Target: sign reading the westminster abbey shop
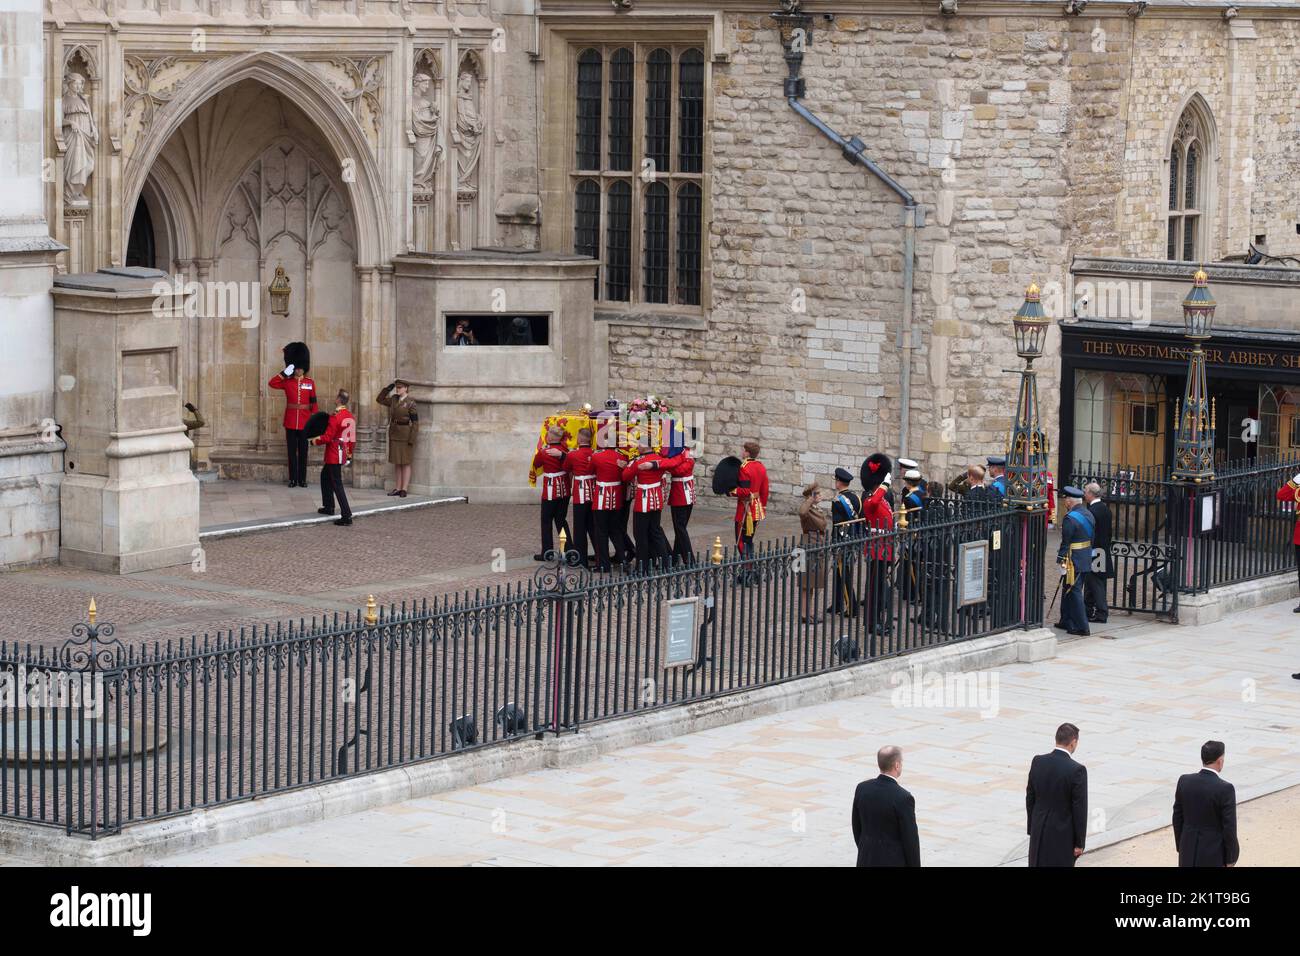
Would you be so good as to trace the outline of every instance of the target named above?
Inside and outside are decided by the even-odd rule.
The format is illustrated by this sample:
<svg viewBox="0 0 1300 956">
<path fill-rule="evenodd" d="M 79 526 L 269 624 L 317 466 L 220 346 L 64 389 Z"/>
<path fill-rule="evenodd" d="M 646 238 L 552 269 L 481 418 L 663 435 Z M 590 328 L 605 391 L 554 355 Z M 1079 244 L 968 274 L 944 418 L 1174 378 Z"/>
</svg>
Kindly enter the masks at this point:
<svg viewBox="0 0 1300 956">
<path fill-rule="evenodd" d="M 1137 338 L 1124 339 L 1104 337 L 1066 335 L 1063 341 L 1064 355 L 1075 357 L 1142 362 L 1186 363 L 1188 354 L 1188 345 L 1184 342 L 1169 342 Z M 1300 371 L 1300 347 L 1216 344 L 1211 341 L 1202 345 L 1208 365 L 1213 366 L 1255 369 L 1283 369 Z"/>
</svg>

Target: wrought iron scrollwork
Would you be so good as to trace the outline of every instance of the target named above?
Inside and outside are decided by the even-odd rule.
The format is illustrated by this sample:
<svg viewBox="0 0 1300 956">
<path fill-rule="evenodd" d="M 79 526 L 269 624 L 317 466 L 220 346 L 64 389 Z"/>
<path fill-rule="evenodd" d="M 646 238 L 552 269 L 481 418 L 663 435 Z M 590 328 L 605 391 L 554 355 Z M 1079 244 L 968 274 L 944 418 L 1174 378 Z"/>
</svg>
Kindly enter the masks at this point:
<svg viewBox="0 0 1300 956">
<path fill-rule="evenodd" d="M 534 586 L 545 595 L 562 596 L 585 590 L 590 586 L 591 574 L 578 551 L 568 551 L 562 555 L 556 550 L 547 553 L 547 561 L 535 570 L 533 577 Z"/>
<path fill-rule="evenodd" d="M 65 641 L 58 653 L 59 664 L 66 669 L 77 671 L 101 671 L 114 669 L 120 661 L 125 649 L 120 639 L 111 639 L 116 629 L 110 622 L 101 625 L 79 622 L 71 627 L 72 638 Z"/>
</svg>

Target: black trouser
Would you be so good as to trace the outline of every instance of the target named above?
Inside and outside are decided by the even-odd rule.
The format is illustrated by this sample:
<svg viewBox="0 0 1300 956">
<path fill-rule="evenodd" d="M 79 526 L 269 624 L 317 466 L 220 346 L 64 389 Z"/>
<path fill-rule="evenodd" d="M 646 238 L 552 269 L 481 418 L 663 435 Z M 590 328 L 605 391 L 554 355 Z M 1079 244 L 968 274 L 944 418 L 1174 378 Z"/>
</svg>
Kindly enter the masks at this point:
<svg viewBox="0 0 1300 956">
<path fill-rule="evenodd" d="M 672 524 L 674 532 L 674 540 L 672 550 L 672 555 L 675 563 L 690 564 L 693 558 L 693 550 L 688 531 L 688 527 L 693 505 L 671 505 Z"/>
<path fill-rule="evenodd" d="M 308 455 L 308 439 L 304 430 L 285 428 L 286 437 L 289 481 L 298 483 L 305 486 Z"/>
<path fill-rule="evenodd" d="M 744 534 L 745 520 L 735 521 L 735 530 L 737 546 L 738 550 L 745 558 L 753 558 L 753 547 L 754 533 Z M 754 522 L 753 528 L 756 532 L 758 522 Z"/>
<path fill-rule="evenodd" d="M 1103 573 L 1097 573 L 1089 572 L 1084 579 L 1084 598 L 1087 617 L 1099 623 L 1104 623 L 1108 620 L 1107 579 Z"/>
<path fill-rule="evenodd" d="M 567 517 L 569 498 L 565 497 L 541 501 L 541 552 L 544 556 L 555 550 L 554 532 L 563 530 L 567 539 L 571 539 L 572 535 L 568 528 Z M 574 546 L 571 540 L 566 546 L 570 551 Z"/>
<path fill-rule="evenodd" d="M 624 528 L 619 524 L 622 512 L 618 510 L 606 510 L 592 509 L 592 542 L 595 555 L 595 560 L 598 570 L 607 572 L 611 570 L 609 548 L 612 543 L 616 552 L 616 559 L 621 560 L 625 552 L 626 534 Z"/>
<path fill-rule="evenodd" d="M 332 512 L 335 506 L 335 498 L 337 498 L 342 517 L 349 520 L 352 514 L 344 488 L 342 476 L 342 465 L 336 464 L 323 464 L 321 474 L 322 507 L 327 511 Z"/>
<path fill-rule="evenodd" d="M 611 521 L 610 539 L 614 544 L 616 552 L 616 558 L 626 562 L 630 562 L 636 557 L 636 545 L 628 533 L 628 524 L 632 506 L 630 496 Z"/>
<path fill-rule="evenodd" d="M 866 598 L 865 625 L 880 633 L 886 632 L 890 626 L 889 580 L 892 562 L 886 558 L 868 558 L 866 565 L 867 578 L 865 588 Z"/>
<path fill-rule="evenodd" d="M 591 502 L 581 503 L 573 502 L 573 540 L 569 546 L 570 550 L 577 550 L 585 566 L 588 562 L 588 540 L 594 540 L 593 513 Z"/>
<path fill-rule="evenodd" d="M 661 524 L 661 510 L 633 512 L 633 524 L 636 543 L 636 555 L 639 568 L 642 572 L 649 570 L 652 566 L 667 562 L 669 551 L 668 543 Z"/>
<path fill-rule="evenodd" d="M 841 545 L 832 552 L 834 564 L 834 587 L 832 601 L 832 611 L 853 618 L 859 609 L 854 580 L 857 557 L 856 550 Z M 841 541 L 848 540 L 848 535 L 835 539 Z"/>
</svg>

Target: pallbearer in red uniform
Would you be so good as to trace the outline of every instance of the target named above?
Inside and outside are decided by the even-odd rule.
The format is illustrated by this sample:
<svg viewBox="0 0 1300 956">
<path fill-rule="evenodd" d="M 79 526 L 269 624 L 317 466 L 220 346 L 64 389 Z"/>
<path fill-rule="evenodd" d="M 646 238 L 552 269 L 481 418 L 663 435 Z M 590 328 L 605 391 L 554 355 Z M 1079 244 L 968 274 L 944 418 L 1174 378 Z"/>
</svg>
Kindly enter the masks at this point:
<svg viewBox="0 0 1300 956">
<path fill-rule="evenodd" d="M 893 556 L 892 540 L 888 537 L 895 528 L 894 514 L 889 503 L 892 465 L 890 458 L 882 453 L 875 453 L 864 462 L 860 477 L 863 485 L 862 512 L 864 531 L 867 537 L 863 550 L 866 558 L 866 576 L 864 596 L 865 612 L 865 625 L 873 634 L 886 635 L 890 630 L 890 601 L 889 582 Z"/>
<path fill-rule="evenodd" d="M 317 410 L 316 385 L 306 374 L 310 365 L 310 352 L 303 342 L 292 342 L 283 348 L 285 368 L 269 380 L 269 387 L 285 392 L 286 403 L 283 422 L 286 433 L 289 487 L 307 487 L 306 477 L 308 440 L 303 430 L 309 417 Z"/>
<path fill-rule="evenodd" d="M 571 541 L 572 536 L 567 524 L 567 514 L 570 495 L 570 478 L 564 463 L 567 453 L 565 429 L 552 425 L 547 432 L 546 446 L 535 454 L 533 465 L 542 469 L 541 480 L 541 553 L 534 555 L 535 560 L 544 561 L 554 549 L 554 531 L 563 530 L 566 538 Z"/>
<path fill-rule="evenodd" d="M 577 432 L 578 447 L 567 454 L 564 460 L 564 466 L 570 477 L 574 524 L 574 538 L 569 548 L 580 553 L 584 566 L 589 566 L 588 551 L 588 541 L 594 538 L 592 522 L 592 506 L 595 495 L 595 470 L 591 460 L 594 453 L 592 446 L 592 429 L 584 427 Z"/>
<path fill-rule="evenodd" d="M 671 510 L 674 539 L 672 553 L 673 562 L 688 564 L 693 561 L 693 550 L 688 531 L 688 525 L 696 496 L 694 471 L 695 462 L 689 447 L 669 448 L 671 456 L 660 462 L 659 467 L 665 474 L 669 483 L 668 502 Z"/>
<path fill-rule="evenodd" d="M 312 443 L 325 446 L 325 453 L 321 476 L 322 507 L 318 510 L 320 514 L 334 515 L 334 503 L 336 497 L 340 507 L 341 518 L 333 523 L 340 526 L 351 526 L 352 515 L 342 481 L 342 469 L 351 459 L 355 445 L 355 419 L 347 407 L 350 397 L 347 391 L 340 389 L 336 397 L 336 408 L 323 435 L 314 439 Z"/>
<path fill-rule="evenodd" d="M 661 525 L 661 513 L 665 500 L 663 474 L 659 468 L 662 457 L 652 450 L 648 437 L 638 438 L 638 456 L 624 468 L 623 479 L 631 484 L 633 524 L 639 570 L 648 571 L 652 566 L 667 562 L 669 551 L 667 540 Z"/>
<path fill-rule="evenodd" d="M 748 558 L 753 555 L 753 539 L 758 524 L 765 516 L 765 510 L 769 495 L 769 483 L 765 466 L 758 459 L 761 449 L 758 441 L 745 441 L 738 487 L 731 493 L 738 498 L 735 517 L 737 549 L 739 554 Z M 750 584 L 756 571 L 750 566 L 741 576 L 740 584 Z"/>
<path fill-rule="evenodd" d="M 618 419 L 610 417 L 599 429 L 597 439 L 598 447 L 590 459 L 595 479 L 594 499 L 592 504 L 593 544 L 598 572 L 609 572 L 611 568 L 609 549 L 613 547 L 616 562 L 628 563 L 634 554 L 632 544 L 627 535 L 623 473 L 627 460 L 618 446 Z"/>
</svg>

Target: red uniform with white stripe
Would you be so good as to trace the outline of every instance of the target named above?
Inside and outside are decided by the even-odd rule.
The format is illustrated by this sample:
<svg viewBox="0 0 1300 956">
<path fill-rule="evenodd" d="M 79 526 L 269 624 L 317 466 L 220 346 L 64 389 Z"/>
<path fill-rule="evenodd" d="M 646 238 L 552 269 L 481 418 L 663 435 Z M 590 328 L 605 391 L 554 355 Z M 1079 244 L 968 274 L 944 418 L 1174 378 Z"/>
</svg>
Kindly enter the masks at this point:
<svg viewBox="0 0 1300 956">
<path fill-rule="evenodd" d="M 654 463 L 662 461 L 662 457 L 653 451 L 631 461 L 623 470 L 623 479 L 631 484 L 633 512 L 638 513 L 662 510 L 665 502 L 664 485 L 664 476 L 656 467 L 642 470 L 638 467 L 640 463 L 648 461 Z"/>
<path fill-rule="evenodd" d="M 1295 508 L 1295 523 L 1293 529 L 1293 544 L 1300 547 L 1300 484 L 1296 480 L 1300 475 L 1298 475 L 1277 491 L 1275 498 L 1279 501 L 1290 502 Z"/>
<path fill-rule="evenodd" d="M 581 446 L 568 453 L 564 461 L 564 466 L 572 480 L 572 502 L 576 505 L 592 504 L 595 496 L 596 482 L 595 469 L 592 460 L 594 454 L 593 449 L 587 446 Z"/>
<path fill-rule="evenodd" d="M 351 457 L 355 446 L 355 418 L 347 408 L 340 408 L 331 416 L 326 431 L 314 442 L 325 446 L 324 464 L 344 465 Z"/>
<path fill-rule="evenodd" d="M 660 469 L 665 472 L 670 483 L 669 488 L 668 504 L 673 507 L 692 505 L 696 502 L 696 490 L 694 473 L 695 461 L 689 450 L 684 450 L 677 455 L 660 461 Z"/>
<path fill-rule="evenodd" d="M 550 455 L 544 447 L 535 454 L 533 465 L 542 469 L 541 479 L 541 500 L 555 500 L 569 497 L 570 489 L 569 474 L 565 466 L 565 447 L 558 444 L 546 446 L 561 451 L 560 457 Z"/>
<path fill-rule="evenodd" d="M 287 429 L 302 430 L 311 414 L 317 410 L 315 383 L 311 378 L 305 376 L 300 380 L 277 373 L 268 383 L 271 388 L 285 391 L 286 403 L 282 426 Z"/>
<path fill-rule="evenodd" d="M 595 498 L 593 502 L 593 510 L 602 511 L 616 511 L 622 508 L 625 500 L 623 475 L 626 459 L 618 449 L 606 448 L 593 453 L 590 460 L 595 473 Z"/>
</svg>

